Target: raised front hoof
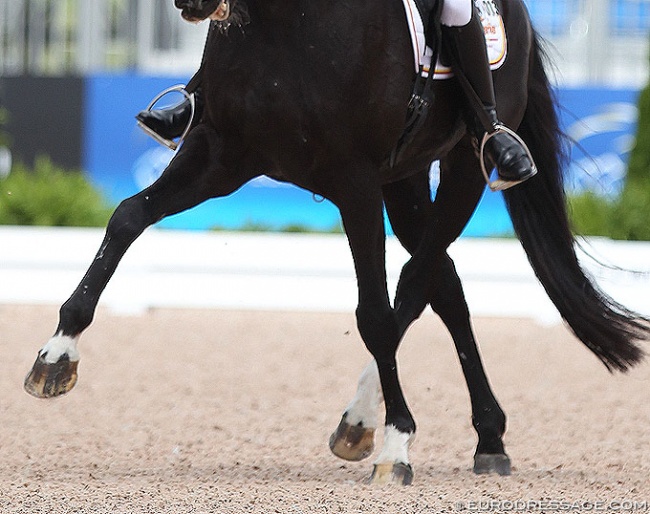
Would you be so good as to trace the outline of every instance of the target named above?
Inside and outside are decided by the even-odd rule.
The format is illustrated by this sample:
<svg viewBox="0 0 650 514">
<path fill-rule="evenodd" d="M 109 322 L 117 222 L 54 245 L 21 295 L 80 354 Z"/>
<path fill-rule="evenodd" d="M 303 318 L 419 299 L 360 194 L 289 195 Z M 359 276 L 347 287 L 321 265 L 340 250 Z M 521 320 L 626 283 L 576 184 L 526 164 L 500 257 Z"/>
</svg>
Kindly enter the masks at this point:
<svg viewBox="0 0 650 514">
<path fill-rule="evenodd" d="M 511 465 L 509 457 L 505 454 L 476 454 L 474 458 L 474 466 L 473 471 L 477 474 L 485 474 L 496 473 L 502 476 L 509 476 L 511 473 Z"/>
<path fill-rule="evenodd" d="M 351 425 L 346 422 L 346 416 L 344 415 L 336 430 L 330 437 L 329 446 L 334 455 L 342 459 L 350 461 L 359 461 L 364 459 L 371 455 L 374 449 L 374 436 L 375 430 L 358 425 Z"/>
<path fill-rule="evenodd" d="M 35 397 L 40 398 L 52 398 L 67 393 L 73 388 L 77 381 L 77 371 L 78 361 L 71 361 L 67 358 L 63 358 L 55 363 L 47 363 L 39 354 L 31 370 L 25 379 L 24 386 L 26 392 Z"/>
<path fill-rule="evenodd" d="M 373 485 L 384 485 L 389 484 L 404 485 L 404 486 L 412 484 L 414 475 L 413 470 L 410 464 L 398 463 L 383 463 L 379 464 L 375 464 L 373 471 L 366 483 Z"/>
</svg>

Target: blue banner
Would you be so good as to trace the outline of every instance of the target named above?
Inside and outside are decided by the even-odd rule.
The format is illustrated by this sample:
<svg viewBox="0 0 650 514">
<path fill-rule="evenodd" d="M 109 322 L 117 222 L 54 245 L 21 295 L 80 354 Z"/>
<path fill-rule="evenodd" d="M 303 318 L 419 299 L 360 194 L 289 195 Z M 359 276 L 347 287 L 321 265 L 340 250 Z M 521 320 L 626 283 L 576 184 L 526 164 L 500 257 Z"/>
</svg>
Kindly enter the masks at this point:
<svg viewBox="0 0 650 514">
<path fill-rule="evenodd" d="M 589 189 L 598 195 L 612 198 L 620 194 L 626 174 L 628 158 L 635 141 L 638 112 L 639 90 L 594 88 L 559 90 L 560 110 L 563 129 L 571 143 L 571 160 L 567 178 L 567 188 L 570 193 L 578 193 Z"/>
<path fill-rule="evenodd" d="M 188 77 L 148 77 L 133 75 L 95 75 L 87 78 L 85 93 L 83 163 L 93 182 L 115 203 L 138 192 L 157 178 L 174 154 L 156 143 L 137 127 L 134 117 L 137 112 L 147 107 L 152 98 L 169 86 L 185 82 Z M 599 89 L 559 90 L 563 129 L 573 138 L 571 166 L 568 175 L 568 184 L 572 190 L 590 189 L 605 195 L 617 195 L 624 178 L 628 154 L 635 135 L 637 90 Z M 251 182 L 227 198 L 211 200 L 186 212 L 165 219 L 159 225 L 170 228 L 203 230 L 215 228 L 237 229 L 245 226 L 279 230 L 297 226 L 313 230 L 325 231 L 340 227 L 339 212 L 333 204 L 298 188 L 263 177 Z M 463 236 L 499 236 L 512 234 L 512 227 L 500 193 L 486 193 Z M 181 100 L 180 96 L 161 100 L 172 103 Z M 436 182 L 435 166 L 431 169 L 433 188 Z"/>
</svg>

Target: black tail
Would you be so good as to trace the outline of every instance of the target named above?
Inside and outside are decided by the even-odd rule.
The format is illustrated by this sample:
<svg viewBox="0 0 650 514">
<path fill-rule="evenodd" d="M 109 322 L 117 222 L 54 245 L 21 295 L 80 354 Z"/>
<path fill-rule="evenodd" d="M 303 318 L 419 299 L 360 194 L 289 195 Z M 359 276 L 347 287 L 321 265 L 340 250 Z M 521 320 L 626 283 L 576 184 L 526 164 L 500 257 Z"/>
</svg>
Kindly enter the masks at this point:
<svg viewBox="0 0 650 514">
<path fill-rule="evenodd" d="M 539 170 L 536 176 L 524 183 L 506 191 L 504 196 L 518 237 L 538 278 L 561 315 L 577 337 L 594 352 L 609 369 L 624 371 L 641 360 L 643 353 L 636 343 L 650 338 L 650 326 L 647 319 L 627 309 L 607 296 L 585 275 L 576 256 L 574 239 L 569 223 L 564 192 L 562 171 L 566 163 L 566 148 L 557 118 L 556 103 L 544 66 L 544 54 L 539 36 L 535 35 L 530 75 L 528 103 L 524 119 L 518 131 L 529 147 Z"/>
</svg>

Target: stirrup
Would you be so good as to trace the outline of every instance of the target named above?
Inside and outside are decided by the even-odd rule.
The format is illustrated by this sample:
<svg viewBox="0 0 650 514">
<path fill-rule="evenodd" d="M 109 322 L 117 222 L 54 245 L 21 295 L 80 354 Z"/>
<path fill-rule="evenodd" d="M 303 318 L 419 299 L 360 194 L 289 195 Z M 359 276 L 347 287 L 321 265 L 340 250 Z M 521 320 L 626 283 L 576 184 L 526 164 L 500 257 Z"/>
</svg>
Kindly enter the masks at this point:
<svg viewBox="0 0 650 514">
<path fill-rule="evenodd" d="M 507 189 L 521 183 L 535 175 L 538 171 L 533 159 L 532 155 L 528 147 L 521 137 L 515 132 L 506 126 L 501 124 L 496 124 L 492 132 L 485 132 L 482 139 L 479 150 L 479 158 L 482 172 L 486 182 L 491 191 L 495 192 Z M 531 172 L 521 179 L 515 180 L 507 180 L 500 178 L 490 182 L 490 173 L 488 172 L 485 160 L 485 147 L 488 141 L 496 135 L 503 132 L 508 133 L 523 147 L 532 165 Z"/>
<path fill-rule="evenodd" d="M 189 120 L 185 129 L 177 141 L 165 138 L 160 135 L 139 120 L 137 122 L 138 126 L 146 133 L 159 143 L 174 151 L 175 151 L 185 138 L 191 129 L 195 114 L 196 108 L 194 95 L 187 92 L 184 85 L 176 85 L 166 89 L 157 95 L 151 102 L 145 110 L 150 112 L 158 101 L 169 93 L 176 92 L 180 92 L 190 103 L 191 111 Z"/>
</svg>

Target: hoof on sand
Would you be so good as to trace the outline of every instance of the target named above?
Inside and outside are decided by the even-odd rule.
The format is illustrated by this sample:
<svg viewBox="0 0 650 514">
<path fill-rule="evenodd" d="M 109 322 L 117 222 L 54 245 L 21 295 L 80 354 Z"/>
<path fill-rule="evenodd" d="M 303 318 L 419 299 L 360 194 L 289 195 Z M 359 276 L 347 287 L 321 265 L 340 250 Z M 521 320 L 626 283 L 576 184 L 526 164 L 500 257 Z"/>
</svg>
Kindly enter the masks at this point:
<svg viewBox="0 0 650 514">
<path fill-rule="evenodd" d="M 483 474 L 496 473 L 502 476 L 507 476 L 511 474 L 511 465 L 509 457 L 505 454 L 476 454 L 474 458 L 474 466 L 473 471 L 477 474 Z"/>
<path fill-rule="evenodd" d="M 379 464 L 375 464 L 372 474 L 367 482 L 368 484 L 379 485 L 391 484 L 402 485 L 411 485 L 413 480 L 414 475 L 413 470 L 410 464 L 398 463 L 383 463 Z"/>
<path fill-rule="evenodd" d="M 371 455 L 374 449 L 374 429 L 364 427 L 358 425 L 352 426 L 346 422 L 346 416 L 344 415 L 336 430 L 331 436 L 329 442 L 329 446 L 332 452 L 340 458 L 350 461 L 359 461 L 366 458 Z"/>
<path fill-rule="evenodd" d="M 66 356 L 55 363 L 47 363 L 39 354 L 30 372 L 25 379 L 24 386 L 25 390 L 31 395 L 38 398 L 52 398 L 67 393 L 73 388 L 77 381 L 77 371 L 78 361 L 70 361 Z"/>
</svg>

